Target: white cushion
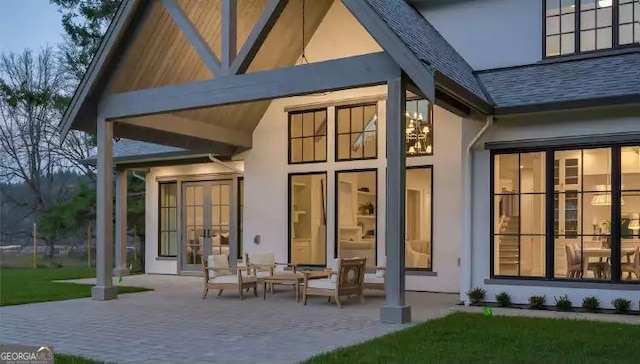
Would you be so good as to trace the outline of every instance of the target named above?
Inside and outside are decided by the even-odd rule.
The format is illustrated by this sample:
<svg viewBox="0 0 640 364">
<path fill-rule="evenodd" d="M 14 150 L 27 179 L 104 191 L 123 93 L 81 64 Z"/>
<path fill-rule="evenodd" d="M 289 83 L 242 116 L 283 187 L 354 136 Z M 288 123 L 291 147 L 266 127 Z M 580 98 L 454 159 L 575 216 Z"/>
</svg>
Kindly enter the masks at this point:
<svg viewBox="0 0 640 364">
<path fill-rule="evenodd" d="M 218 270 L 209 269 L 209 277 L 210 279 L 214 278 L 219 275 L 226 275 L 230 274 L 230 270 L 224 270 L 224 268 L 229 268 L 228 255 L 209 255 L 207 258 L 208 267 L 212 268 L 216 268 Z"/>
<path fill-rule="evenodd" d="M 308 281 L 307 285 L 309 288 L 328 289 L 334 289 L 336 288 L 336 284 L 335 280 L 324 278 L 320 279 L 313 279 Z"/>
<path fill-rule="evenodd" d="M 366 273 L 364 276 L 364 283 L 379 284 L 383 284 L 384 282 L 384 277 L 378 277 L 377 274 L 371 273 Z"/>
<path fill-rule="evenodd" d="M 337 281 L 337 277 L 339 270 L 341 259 L 342 258 L 336 258 L 332 260 L 331 260 L 328 265 L 327 267 L 331 270 L 331 272 L 330 276 L 331 282 L 335 283 Z"/>
<path fill-rule="evenodd" d="M 237 284 L 239 283 L 237 275 L 219 275 L 209 281 L 212 283 L 227 284 Z M 252 276 L 243 276 L 242 279 L 243 282 L 255 282 L 256 278 Z"/>
<path fill-rule="evenodd" d="M 248 259 L 251 264 L 261 265 L 268 266 L 275 265 L 276 262 L 274 253 L 250 253 L 252 254 L 248 254 Z"/>
<path fill-rule="evenodd" d="M 257 279 L 261 279 L 272 276 L 270 275 L 272 274 L 268 271 L 258 271 L 255 273 L 255 277 L 259 278 Z"/>
</svg>

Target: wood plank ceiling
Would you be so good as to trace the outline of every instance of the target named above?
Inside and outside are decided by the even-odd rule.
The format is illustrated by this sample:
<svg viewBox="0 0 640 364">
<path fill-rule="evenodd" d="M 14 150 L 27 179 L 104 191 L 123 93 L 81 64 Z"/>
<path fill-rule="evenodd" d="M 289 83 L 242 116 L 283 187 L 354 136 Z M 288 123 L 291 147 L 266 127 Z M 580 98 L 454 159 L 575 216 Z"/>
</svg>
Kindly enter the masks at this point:
<svg viewBox="0 0 640 364">
<path fill-rule="evenodd" d="M 205 80 L 215 78 L 159 1 L 152 1 L 145 20 L 140 26 L 137 36 L 133 39 L 121 62 L 112 85 L 111 92 L 117 93 Z M 249 67 L 247 73 L 292 66 L 299 60 L 302 49 L 302 0 L 290 0 Z M 174 114 L 182 117 L 248 132 L 253 131 L 268 108 L 270 101 L 263 101 L 178 112 Z M 177 0 L 180 6 L 219 59 L 221 58 L 221 0 Z M 266 6 L 269 0 L 239 0 L 238 4 L 237 17 L 237 49 L 241 48 Z M 307 0 L 305 6 L 305 46 L 311 38 L 335 0 Z M 162 129 L 162 125 L 158 125 L 158 129 Z"/>
</svg>

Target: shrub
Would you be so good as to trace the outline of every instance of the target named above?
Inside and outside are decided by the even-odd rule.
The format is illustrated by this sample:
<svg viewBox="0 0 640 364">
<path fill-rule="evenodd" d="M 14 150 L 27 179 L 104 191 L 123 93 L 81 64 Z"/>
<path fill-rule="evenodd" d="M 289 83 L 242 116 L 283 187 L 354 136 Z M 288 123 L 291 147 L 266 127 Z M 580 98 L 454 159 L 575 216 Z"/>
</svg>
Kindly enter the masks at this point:
<svg viewBox="0 0 640 364">
<path fill-rule="evenodd" d="M 482 288 L 476 287 L 466 293 L 468 297 L 471 304 L 478 304 L 484 301 L 486 295 L 486 291 Z"/>
<path fill-rule="evenodd" d="M 572 307 L 572 302 L 569 300 L 567 295 L 566 294 L 562 296 L 561 295 L 559 299 L 554 297 L 556 302 L 555 307 L 560 311 L 570 311 Z"/>
<path fill-rule="evenodd" d="M 529 303 L 531 308 L 534 309 L 543 309 L 546 301 L 546 296 L 538 296 L 534 295 L 529 298 Z"/>
<path fill-rule="evenodd" d="M 587 310 L 593 312 L 597 311 L 600 307 L 600 303 L 599 299 L 594 296 L 584 297 L 582 304 L 582 307 Z"/>
<path fill-rule="evenodd" d="M 624 313 L 629 312 L 631 306 L 631 302 L 632 301 L 621 298 L 617 298 L 611 302 L 614 307 L 615 307 L 616 311 L 620 313 Z"/>
<path fill-rule="evenodd" d="M 512 303 L 511 297 L 507 292 L 503 292 L 495 296 L 495 298 L 498 303 L 500 307 L 510 307 Z"/>
</svg>

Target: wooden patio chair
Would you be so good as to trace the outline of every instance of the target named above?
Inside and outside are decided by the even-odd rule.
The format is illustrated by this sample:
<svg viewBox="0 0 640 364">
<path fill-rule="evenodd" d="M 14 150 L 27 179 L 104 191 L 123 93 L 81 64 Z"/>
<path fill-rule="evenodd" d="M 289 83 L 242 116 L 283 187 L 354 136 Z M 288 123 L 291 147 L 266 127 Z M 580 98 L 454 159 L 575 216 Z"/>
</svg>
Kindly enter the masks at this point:
<svg viewBox="0 0 640 364">
<path fill-rule="evenodd" d="M 245 267 L 229 266 L 228 256 L 225 254 L 220 255 L 209 255 L 206 259 L 202 259 L 202 264 L 204 284 L 204 290 L 202 295 L 202 299 L 206 298 L 209 289 L 219 289 L 218 296 L 222 294 L 224 289 L 237 289 L 239 293 L 241 300 L 244 299 L 244 289 L 248 289 L 253 288 L 255 297 L 257 294 L 257 278 Z"/>
<path fill-rule="evenodd" d="M 375 272 L 371 273 L 365 273 L 364 278 L 364 288 L 371 290 L 380 290 L 384 291 L 386 284 L 386 258 L 385 256 L 375 269 Z"/>
<path fill-rule="evenodd" d="M 360 302 L 364 304 L 364 297 L 363 293 L 364 285 L 364 275 L 366 264 L 366 258 L 353 258 L 347 259 L 337 258 L 331 271 L 327 271 L 327 277 L 323 278 L 311 279 L 311 272 L 304 272 L 303 291 L 303 302 L 306 306 L 308 296 L 312 295 L 328 297 L 330 302 L 332 297 L 334 298 L 338 307 L 342 308 L 340 297 L 355 295 L 360 297 Z"/>
<path fill-rule="evenodd" d="M 257 279 L 259 284 L 261 282 L 266 278 L 272 276 L 279 268 L 292 267 L 295 273 L 295 265 L 287 263 L 280 263 L 276 262 L 275 253 L 251 253 L 245 252 L 245 264 L 251 272 Z M 273 285 L 270 285 L 270 290 L 273 294 Z"/>
<path fill-rule="evenodd" d="M 635 275 L 636 279 L 640 279 L 640 247 L 637 247 L 634 254 L 633 262 L 629 263 L 622 263 L 622 273 L 628 273 L 629 275 L 629 279 L 631 279 L 633 274 Z"/>
</svg>

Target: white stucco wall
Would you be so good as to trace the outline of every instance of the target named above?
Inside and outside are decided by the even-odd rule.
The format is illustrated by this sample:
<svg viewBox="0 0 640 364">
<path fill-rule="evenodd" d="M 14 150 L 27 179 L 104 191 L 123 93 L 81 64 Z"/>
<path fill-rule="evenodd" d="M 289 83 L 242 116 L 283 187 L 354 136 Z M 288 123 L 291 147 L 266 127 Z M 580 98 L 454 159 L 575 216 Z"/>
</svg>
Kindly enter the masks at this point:
<svg viewBox="0 0 640 364">
<path fill-rule="evenodd" d="M 467 61 L 476 70 L 511 66 L 534 63 L 542 59 L 542 6 L 540 0 L 467 0 L 444 5 L 427 5 L 429 2 L 417 2 L 416 6 L 423 15 Z"/>
<path fill-rule="evenodd" d="M 541 114 L 509 120 L 498 120 L 495 124 L 480 141 L 474 151 L 473 207 L 472 242 L 473 246 L 472 261 L 472 283 L 465 279 L 461 288 L 461 299 L 466 300 L 465 291 L 472 287 L 484 287 L 487 291 L 487 298 L 493 301 L 495 294 L 505 291 L 509 293 L 515 303 L 526 303 L 531 295 L 546 295 L 548 304 L 553 304 L 555 297 L 567 294 L 574 304 L 579 305 L 585 296 L 595 295 L 599 298 L 603 307 L 611 307 L 611 300 L 620 297 L 633 301 L 634 309 L 638 309 L 640 290 L 614 290 L 598 289 L 596 284 L 591 289 L 581 288 L 554 287 L 554 282 L 549 282 L 548 286 L 527 285 L 524 281 L 517 285 L 486 284 L 484 280 L 490 278 L 490 226 L 491 222 L 490 209 L 490 152 L 483 149 L 484 142 L 507 141 L 574 136 L 600 135 L 610 133 L 638 132 L 640 123 L 640 109 L 619 107 L 596 111 L 592 110 Z M 469 266 L 465 265 L 465 276 L 468 272 Z"/>
</svg>

